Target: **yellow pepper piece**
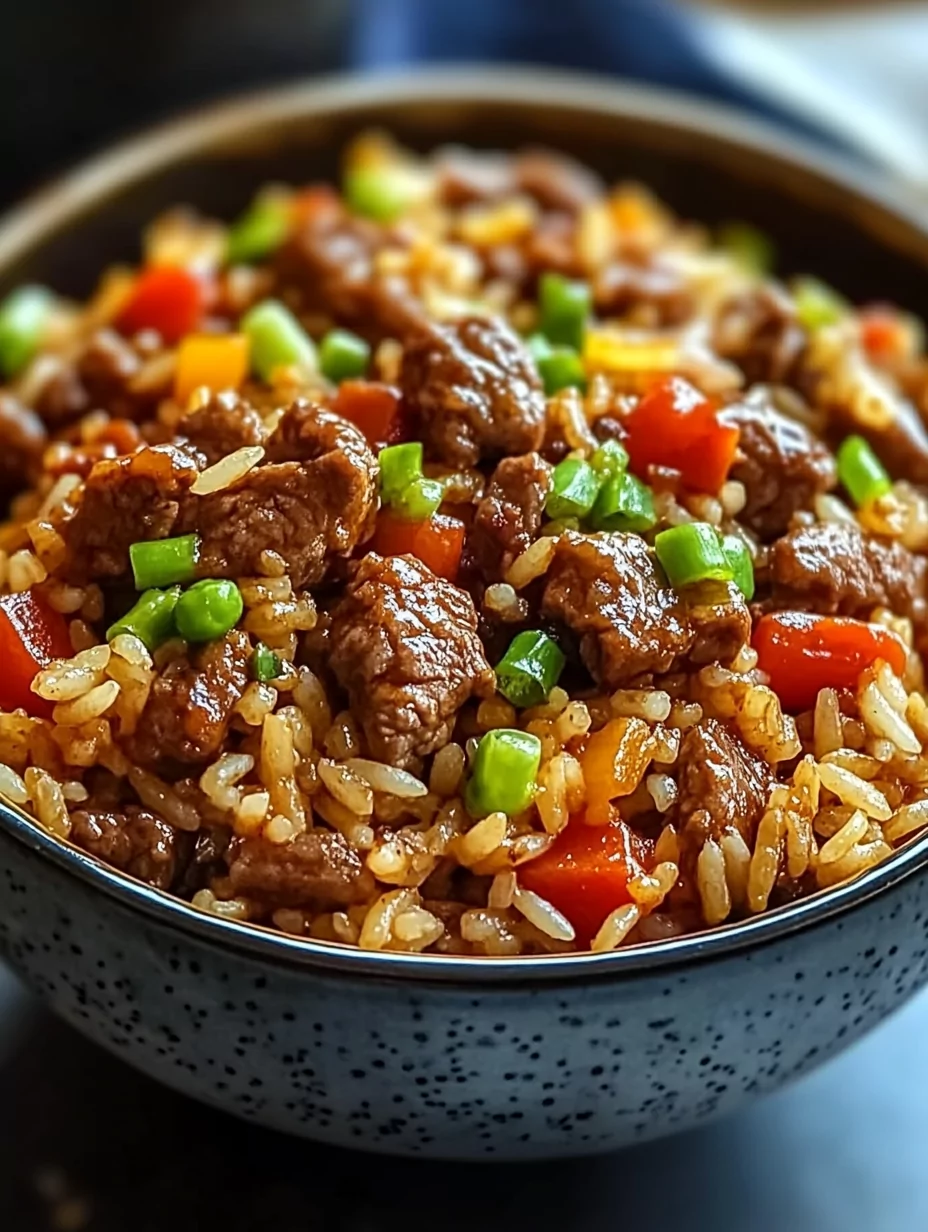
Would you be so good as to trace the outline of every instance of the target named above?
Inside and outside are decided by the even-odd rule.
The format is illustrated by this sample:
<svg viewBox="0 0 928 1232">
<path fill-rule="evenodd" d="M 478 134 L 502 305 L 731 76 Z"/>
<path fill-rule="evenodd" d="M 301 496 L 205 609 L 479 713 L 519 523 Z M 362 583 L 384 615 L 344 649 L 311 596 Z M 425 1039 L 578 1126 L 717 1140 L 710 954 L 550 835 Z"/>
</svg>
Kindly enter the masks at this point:
<svg viewBox="0 0 928 1232">
<path fill-rule="evenodd" d="M 174 390 L 176 400 L 184 406 L 195 390 L 204 386 L 215 392 L 228 389 L 238 389 L 249 370 L 249 341 L 243 334 L 227 335 L 190 335 L 182 341 L 178 350 Z"/>
<path fill-rule="evenodd" d="M 675 339 L 636 336 L 607 329 L 588 329 L 585 335 L 583 351 L 583 361 L 588 370 L 615 373 L 644 372 L 657 373 L 675 370 L 680 361 L 679 342 Z"/>
</svg>

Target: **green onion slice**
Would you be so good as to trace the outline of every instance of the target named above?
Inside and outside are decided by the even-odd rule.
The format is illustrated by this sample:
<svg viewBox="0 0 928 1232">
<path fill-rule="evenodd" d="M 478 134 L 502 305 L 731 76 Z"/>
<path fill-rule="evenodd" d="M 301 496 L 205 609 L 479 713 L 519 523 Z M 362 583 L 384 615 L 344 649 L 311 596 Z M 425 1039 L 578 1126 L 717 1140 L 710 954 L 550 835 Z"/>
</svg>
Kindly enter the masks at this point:
<svg viewBox="0 0 928 1232">
<path fill-rule="evenodd" d="M 198 534 L 189 534 L 183 536 L 159 540 L 139 541 L 130 546 L 129 552 L 136 588 L 143 591 L 152 588 L 161 588 L 191 581 L 195 576 L 200 543 Z"/>
<path fill-rule="evenodd" d="M 496 669 L 498 691 L 515 706 L 522 708 L 543 704 L 556 684 L 565 665 L 565 657 L 556 641 L 542 631 L 530 630 L 520 633 L 514 638 Z"/>
<path fill-rule="evenodd" d="M 139 638 L 149 651 L 153 651 L 175 634 L 174 612 L 181 592 L 180 586 L 174 586 L 169 589 L 150 589 L 144 592 L 133 607 L 107 630 L 106 639 L 110 641 L 122 634 L 130 634 Z"/>
<path fill-rule="evenodd" d="M 546 501 L 546 511 L 549 517 L 557 520 L 573 517 L 583 518 L 588 515 L 594 504 L 600 488 L 600 479 L 588 462 L 578 458 L 568 458 L 557 464 L 552 474 L 552 486 Z"/>
<path fill-rule="evenodd" d="M 541 741 L 537 736 L 520 730 L 510 729 L 496 729 L 485 734 L 480 740 L 473 758 L 470 775 L 465 790 L 465 804 L 471 815 L 478 818 L 499 811 L 512 815 L 522 812 L 532 802 L 541 756 Z"/>
<path fill-rule="evenodd" d="M 733 569 L 723 550 L 722 544 L 716 528 L 707 523 L 694 522 L 675 526 L 661 532 L 655 537 L 654 546 L 659 561 L 674 588 L 682 588 L 698 582 L 710 580 L 729 581 L 733 579 Z"/>
<path fill-rule="evenodd" d="M 263 380 L 269 381 L 277 368 L 294 366 L 306 369 L 315 369 L 317 361 L 315 345 L 291 311 L 277 300 L 267 299 L 256 305 L 241 319 L 241 329 L 249 339 L 252 365 L 256 374 Z"/>
<path fill-rule="evenodd" d="M 177 630 L 184 639 L 191 642 L 205 642 L 220 638 L 237 624 L 243 613 L 243 598 L 237 585 L 229 579 L 204 579 L 194 584 L 179 597 L 174 613 Z"/>
<path fill-rule="evenodd" d="M 842 442 L 837 453 L 837 468 L 840 481 L 858 507 L 866 504 L 890 491 L 892 484 L 891 478 L 868 442 L 859 435 L 851 435 Z"/>
</svg>

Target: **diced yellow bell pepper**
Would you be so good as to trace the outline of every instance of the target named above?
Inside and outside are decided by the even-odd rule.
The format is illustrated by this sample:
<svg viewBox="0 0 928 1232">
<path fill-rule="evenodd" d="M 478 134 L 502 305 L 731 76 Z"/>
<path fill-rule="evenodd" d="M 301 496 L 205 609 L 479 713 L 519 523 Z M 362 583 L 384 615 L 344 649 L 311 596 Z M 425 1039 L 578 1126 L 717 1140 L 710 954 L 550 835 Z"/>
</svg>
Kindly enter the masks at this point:
<svg viewBox="0 0 928 1232">
<path fill-rule="evenodd" d="M 249 366 L 249 341 L 243 334 L 226 335 L 190 335 L 183 340 L 178 351 L 174 391 L 176 400 L 184 406 L 196 389 L 205 386 L 214 392 L 228 389 L 237 390 L 247 374 Z"/>
<path fill-rule="evenodd" d="M 680 362 L 680 349 L 677 339 L 648 336 L 636 336 L 631 333 L 605 329 L 588 329 L 584 336 L 583 359 L 587 370 L 621 374 L 638 372 L 659 373 L 674 371 Z"/>
</svg>

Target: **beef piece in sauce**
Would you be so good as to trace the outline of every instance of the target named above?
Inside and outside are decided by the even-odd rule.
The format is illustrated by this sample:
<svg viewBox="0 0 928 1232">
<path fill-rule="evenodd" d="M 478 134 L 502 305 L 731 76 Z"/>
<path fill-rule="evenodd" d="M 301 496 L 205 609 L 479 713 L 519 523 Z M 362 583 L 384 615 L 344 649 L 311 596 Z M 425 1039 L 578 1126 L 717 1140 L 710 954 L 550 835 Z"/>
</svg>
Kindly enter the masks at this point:
<svg viewBox="0 0 928 1232">
<path fill-rule="evenodd" d="M 212 465 L 241 448 L 263 444 L 264 432 L 260 415 L 246 400 L 234 393 L 226 391 L 213 394 L 203 406 L 184 415 L 176 425 L 176 434 L 187 440 L 200 456 L 206 466 Z"/>
<path fill-rule="evenodd" d="M 331 909 L 365 902 L 372 896 L 376 888 L 373 876 L 365 867 L 361 857 L 340 834 L 317 830 L 302 834 L 285 844 L 276 844 L 260 839 L 250 839 L 230 847 L 229 877 L 235 894 L 256 899 L 269 909 L 309 907 Z"/>
<path fill-rule="evenodd" d="M 539 533 L 551 480 L 551 467 L 536 453 L 503 459 L 496 467 L 486 493 L 476 506 L 472 525 L 467 538 L 467 549 L 472 563 L 487 583 L 499 582 L 515 559 L 530 546 Z"/>
<path fill-rule="evenodd" d="M 167 889 L 172 886 L 177 862 L 178 833 L 167 822 L 148 810 L 134 805 L 128 805 L 119 811 L 87 807 L 71 814 L 70 840 L 94 856 L 156 888 Z"/>
<path fill-rule="evenodd" d="M 477 618 L 471 595 L 432 573 L 412 556 L 383 558 L 371 552 L 361 563 L 355 576 L 331 614 L 328 665 L 347 694 L 353 712 L 364 731 L 370 753 L 374 758 L 402 768 L 416 768 L 424 757 L 442 747 L 449 740 L 458 711 L 471 696 L 490 696 L 496 683 L 477 633 Z"/>
<path fill-rule="evenodd" d="M 812 507 L 816 496 L 832 489 L 837 483 L 835 460 L 829 449 L 803 425 L 778 411 L 764 391 L 755 391 L 749 398 L 725 408 L 721 419 L 740 428 L 739 453 L 728 477 L 744 484 L 746 503 L 738 518 L 764 542 L 786 533 L 795 512 Z"/>
<path fill-rule="evenodd" d="M 20 403 L 9 394 L 0 393 L 0 501 L 4 502 L 35 480 L 47 441 L 46 430 L 41 420 L 35 412 Z"/>
<path fill-rule="evenodd" d="M 525 453 L 540 448 L 544 435 L 545 401 L 537 371 L 523 343 L 507 324 L 494 318 L 468 317 L 448 325 L 437 325 L 422 329 L 408 341 L 402 362 L 401 384 L 407 403 L 418 419 L 420 431 L 428 455 L 453 467 L 472 466 L 483 457 Z"/>
<path fill-rule="evenodd" d="M 215 758 L 223 749 L 233 709 L 247 686 L 250 649 L 247 637 L 239 631 L 232 631 L 223 638 L 210 642 L 169 664 L 155 680 L 134 734 L 125 742 L 130 755 L 139 765 L 167 777 L 178 777 L 191 767 L 203 765 Z"/>
<path fill-rule="evenodd" d="M 770 768 L 744 745 L 741 739 L 720 721 L 708 718 L 688 729 L 683 736 L 677 761 L 678 804 L 677 814 L 682 825 L 697 829 L 701 836 L 719 839 L 736 828 L 748 842 L 752 841 L 759 820 L 765 808 L 773 780 Z"/>
<path fill-rule="evenodd" d="M 863 617 L 878 607 L 886 606 L 896 613 L 919 621 L 924 619 L 926 591 L 926 561 L 898 544 L 863 534 L 854 526 L 842 524 L 821 524 L 799 529 L 776 541 L 771 550 L 769 573 L 773 591 L 770 606 Z"/>
<path fill-rule="evenodd" d="M 773 286 L 763 286 L 735 296 L 722 307 L 714 328 L 714 348 L 720 356 L 733 362 L 742 370 L 749 384 L 760 382 L 779 384 L 793 384 L 807 344 L 807 333 L 797 322 L 792 302 L 783 291 Z"/>
</svg>

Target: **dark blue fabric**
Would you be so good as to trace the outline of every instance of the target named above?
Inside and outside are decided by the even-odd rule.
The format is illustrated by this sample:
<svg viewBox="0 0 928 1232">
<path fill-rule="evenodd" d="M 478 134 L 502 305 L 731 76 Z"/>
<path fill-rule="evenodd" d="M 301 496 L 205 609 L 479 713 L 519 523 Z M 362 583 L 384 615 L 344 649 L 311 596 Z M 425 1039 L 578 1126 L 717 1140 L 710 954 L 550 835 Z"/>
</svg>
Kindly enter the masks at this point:
<svg viewBox="0 0 928 1232">
<path fill-rule="evenodd" d="M 709 98 L 745 106 L 801 132 L 823 135 L 803 120 L 767 104 L 725 76 L 702 56 L 692 25 L 699 17 L 662 0 L 403 0 L 356 0 L 350 57 L 357 68 L 381 68 L 428 62 L 501 62 L 537 64 L 593 71 L 693 92 Z"/>
</svg>

